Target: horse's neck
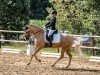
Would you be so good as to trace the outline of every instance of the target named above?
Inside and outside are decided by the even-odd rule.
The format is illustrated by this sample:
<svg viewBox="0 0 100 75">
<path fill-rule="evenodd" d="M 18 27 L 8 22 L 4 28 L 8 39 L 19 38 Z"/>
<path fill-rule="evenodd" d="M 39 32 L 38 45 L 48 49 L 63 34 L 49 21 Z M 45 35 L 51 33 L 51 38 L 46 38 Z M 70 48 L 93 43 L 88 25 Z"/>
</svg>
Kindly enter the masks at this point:
<svg viewBox="0 0 100 75">
<path fill-rule="evenodd" d="M 30 25 L 31 31 L 34 33 L 36 33 L 41 30 L 42 31 L 44 30 L 34 25 Z"/>
<path fill-rule="evenodd" d="M 34 31 L 32 32 L 36 33 L 34 35 L 36 39 L 37 39 L 43 35 L 44 34 L 44 30 L 36 26 L 32 27 L 35 29 L 33 29 Z"/>
<path fill-rule="evenodd" d="M 44 30 L 36 26 L 33 26 L 33 30 L 35 31 L 42 30 Z"/>
<path fill-rule="evenodd" d="M 36 34 L 35 37 L 35 38 L 38 42 L 43 41 L 44 41 L 44 33 L 38 33 L 40 34 Z"/>
</svg>

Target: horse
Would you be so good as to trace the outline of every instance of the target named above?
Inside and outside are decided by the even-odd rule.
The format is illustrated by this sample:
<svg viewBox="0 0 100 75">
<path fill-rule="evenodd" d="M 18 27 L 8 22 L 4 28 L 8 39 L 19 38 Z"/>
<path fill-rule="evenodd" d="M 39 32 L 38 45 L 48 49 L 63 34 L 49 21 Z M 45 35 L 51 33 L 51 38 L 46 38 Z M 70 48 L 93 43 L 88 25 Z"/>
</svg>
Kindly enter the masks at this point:
<svg viewBox="0 0 100 75">
<path fill-rule="evenodd" d="M 36 39 L 37 40 L 35 44 L 35 46 L 36 44 L 35 49 L 32 55 L 31 56 L 30 60 L 27 65 L 30 65 L 31 62 L 33 57 L 34 56 L 37 61 L 40 62 L 42 61 L 35 55 L 42 49 L 45 48 L 45 44 L 46 44 L 44 37 L 44 30 L 43 29 L 38 27 L 35 25 L 26 25 L 24 28 L 24 29 L 26 40 L 28 40 L 30 36 L 34 35 L 34 36 Z M 52 66 L 53 68 L 55 66 L 57 62 L 61 60 L 64 56 L 65 51 L 66 52 L 69 58 L 68 65 L 65 67 L 69 67 L 71 62 L 72 56 L 72 54 L 70 52 L 70 48 L 72 47 L 74 40 L 73 36 L 67 35 L 65 35 L 61 34 L 61 36 L 60 34 L 61 38 L 59 43 L 52 43 L 52 47 L 49 48 L 61 48 L 61 54 L 59 58 L 57 58 L 59 59 L 55 61 Z"/>
</svg>

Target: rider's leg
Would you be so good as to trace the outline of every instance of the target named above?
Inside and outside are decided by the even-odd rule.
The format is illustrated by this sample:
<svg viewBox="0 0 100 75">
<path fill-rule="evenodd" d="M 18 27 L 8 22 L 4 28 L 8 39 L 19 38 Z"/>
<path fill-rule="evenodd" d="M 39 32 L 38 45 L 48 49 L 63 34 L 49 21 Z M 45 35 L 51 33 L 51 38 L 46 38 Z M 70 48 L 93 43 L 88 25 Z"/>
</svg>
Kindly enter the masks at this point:
<svg viewBox="0 0 100 75">
<path fill-rule="evenodd" d="M 49 43 L 50 48 L 52 45 L 52 39 L 54 31 L 55 30 L 49 30 L 48 36 L 49 40 L 48 39 Z"/>
<path fill-rule="evenodd" d="M 52 47 L 52 36 L 49 36 L 49 46 Z"/>
</svg>

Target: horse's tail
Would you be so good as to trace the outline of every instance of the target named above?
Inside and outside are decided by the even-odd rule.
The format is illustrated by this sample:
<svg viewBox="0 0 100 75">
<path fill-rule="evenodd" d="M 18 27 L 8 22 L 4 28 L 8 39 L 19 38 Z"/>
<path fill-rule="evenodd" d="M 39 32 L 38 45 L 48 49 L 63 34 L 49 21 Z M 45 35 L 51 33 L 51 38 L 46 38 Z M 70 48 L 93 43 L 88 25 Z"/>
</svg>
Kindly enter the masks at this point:
<svg viewBox="0 0 100 75">
<path fill-rule="evenodd" d="M 81 45 L 82 41 L 81 43 L 81 37 L 74 37 L 74 42 L 73 46 L 78 53 L 80 58 L 82 55 Z"/>
</svg>

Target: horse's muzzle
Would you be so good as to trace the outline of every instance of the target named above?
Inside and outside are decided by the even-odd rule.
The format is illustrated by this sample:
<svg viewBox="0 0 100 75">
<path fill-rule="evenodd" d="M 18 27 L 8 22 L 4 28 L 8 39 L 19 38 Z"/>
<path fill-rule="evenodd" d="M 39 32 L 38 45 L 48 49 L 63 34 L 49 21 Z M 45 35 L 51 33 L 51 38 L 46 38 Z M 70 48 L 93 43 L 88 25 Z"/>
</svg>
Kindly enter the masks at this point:
<svg viewBox="0 0 100 75">
<path fill-rule="evenodd" d="M 29 40 L 29 36 L 25 36 L 26 40 Z"/>
</svg>

